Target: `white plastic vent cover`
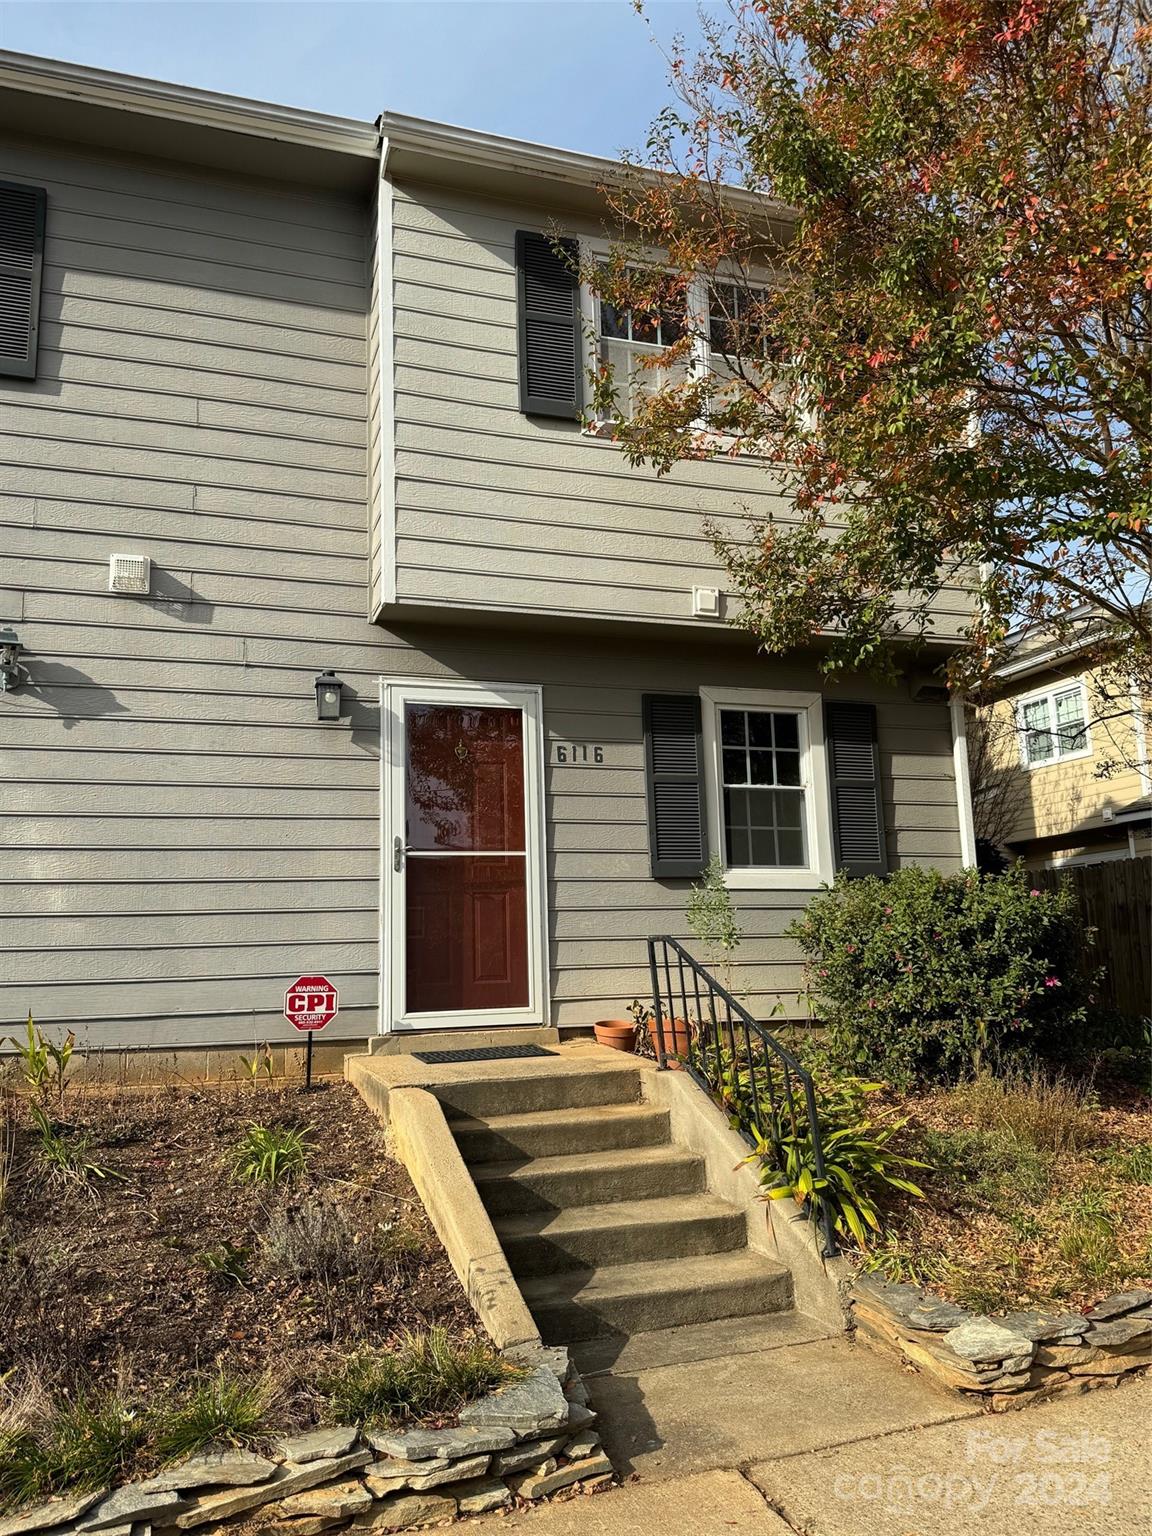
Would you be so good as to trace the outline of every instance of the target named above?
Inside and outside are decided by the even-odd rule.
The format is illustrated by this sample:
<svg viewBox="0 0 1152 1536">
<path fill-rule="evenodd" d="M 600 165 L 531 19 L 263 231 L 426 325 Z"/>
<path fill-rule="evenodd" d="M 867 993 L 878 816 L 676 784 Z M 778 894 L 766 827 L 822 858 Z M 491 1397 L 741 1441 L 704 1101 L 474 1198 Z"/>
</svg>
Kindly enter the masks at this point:
<svg viewBox="0 0 1152 1536">
<path fill-rule="evenodd" d="M 117 593 L 137 595 L 148 595 L 150 588 L 150 557 L 131 554 L 112 554 L 110 558 L 109 581 L 109 590 Z"/>
<path fill-rule="evenodd" d="M 692 616 L 701 617 L 718 618 L 720 610 L 719 593 L 718 588 L 694 586 L 692 590 Z"/>
</svg>

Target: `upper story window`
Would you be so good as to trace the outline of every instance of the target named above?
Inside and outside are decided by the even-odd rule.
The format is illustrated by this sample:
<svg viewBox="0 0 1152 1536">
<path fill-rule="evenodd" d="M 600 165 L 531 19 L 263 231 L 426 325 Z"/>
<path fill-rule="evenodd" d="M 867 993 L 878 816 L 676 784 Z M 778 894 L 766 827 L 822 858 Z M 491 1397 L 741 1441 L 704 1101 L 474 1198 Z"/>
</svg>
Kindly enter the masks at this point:
<svg viewBox="0 0 1152 1536">
<path fill-rule="evenodd" d="M 713 369 L 720 367 L 729 372 L 725 360 L 736 351 L 744 354 L 753 349 L 758 350 L 757 321 L 768 292 L 767 288 L 715 281 L 708 286 L 708 343 Z"/>
<path fill-rule="evenodd" d="M 1090 754 L 1091 750 L 1084 691 L 1080 682 L 1071 685 L 1049 690 L 1020 701 L 1017 706 L 1017 726 L 1020 736 L 1022 761 L 1025 766 L 1032 767 Z"/>
<path fill-rule="evenodd" d="M 684 310 L 670 307 L 654 313 L 620 308 L 600 300 L 598 333 L 601 360 L 610 366 L 622 389 L 626 385 L 629 402 L 634 401 L 639 394 L 653 394 L 686 375 L 686 365 L 682 361 L 670 366 L 653 366 L 651 360 L 683 338 L 687 326 Z"/>
</svg>

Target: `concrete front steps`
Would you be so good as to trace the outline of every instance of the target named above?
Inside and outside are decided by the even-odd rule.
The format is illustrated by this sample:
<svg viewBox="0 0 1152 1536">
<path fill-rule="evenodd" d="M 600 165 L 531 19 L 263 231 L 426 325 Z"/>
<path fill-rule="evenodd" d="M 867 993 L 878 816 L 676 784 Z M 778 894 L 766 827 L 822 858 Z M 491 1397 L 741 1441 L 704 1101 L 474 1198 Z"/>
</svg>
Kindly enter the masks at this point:
<svg viewBox="0 0 1152 1536">
<path fill-rule="evenodd" d="M 617 1063 L 603 1054 L 586 1070 L 555 1071 L 541 1062 L 534 1071 L 435 1089 L 521 1291 L 546 1343 L 571 1343 L 785 1312 L 792 1307 L 792 1278 L 786 1267 L 748 1248 L 745 1212 L 708 1192 L 703 1158 L 672 1143 L 668 1112 L 641 1102 L 641 1069 L 626 1056 Z"/>
</svg>

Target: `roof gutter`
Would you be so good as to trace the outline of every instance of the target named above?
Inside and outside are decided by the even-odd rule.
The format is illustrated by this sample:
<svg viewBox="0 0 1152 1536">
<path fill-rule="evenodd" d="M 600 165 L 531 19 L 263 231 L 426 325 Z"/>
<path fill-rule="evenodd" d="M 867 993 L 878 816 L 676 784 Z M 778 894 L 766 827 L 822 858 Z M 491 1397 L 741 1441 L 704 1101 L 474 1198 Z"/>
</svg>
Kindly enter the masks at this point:
<svg viewBox="0 0 1152 1536">
<path fill-rule="evenodd" d="M 586 188 L 597 188 L 619 177 L 622 172 L 635 170 L 644 180 L 655 183 L 669 178 L 666 174 L 643 167 L 633 167 L 623 160 L 611 159 L 385 111 L 378 120 L 378 128 L 395 150 L 430 156 L 458 163 L 462 161 L 499 171 L 533 175 Z M 797 216 L 796 209 L 732 184 L 721 188 L 732 202 L 792 222 Z"/>
</svg>

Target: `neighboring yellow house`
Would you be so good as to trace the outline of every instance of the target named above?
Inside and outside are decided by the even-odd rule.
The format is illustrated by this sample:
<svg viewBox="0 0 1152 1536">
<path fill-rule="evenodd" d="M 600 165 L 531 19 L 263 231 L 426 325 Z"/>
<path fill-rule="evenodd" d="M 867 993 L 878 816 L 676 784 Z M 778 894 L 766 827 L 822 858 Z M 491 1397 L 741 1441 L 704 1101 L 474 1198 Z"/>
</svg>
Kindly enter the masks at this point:
<svg viewBox="0 0 1152 1536">
<path fill-rule="evenodd" d="M 985 849 L 993 847 L 1034 867 L 1103 862 L 1112 859 L 1152 856 L 1152 780 L 1149 773 L 1147 700 L 1118 676 L 1116 667 L 1100 667 L 1086 656 L 1090 646 L 1054 645 L 1050 638 L 1037 634 L 1023 637 L 997 675 L 999 698 L 977 711 L 970 742 L 975 830 Z"/>
</svg>

